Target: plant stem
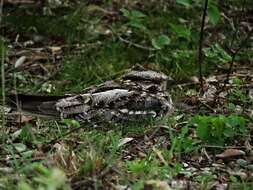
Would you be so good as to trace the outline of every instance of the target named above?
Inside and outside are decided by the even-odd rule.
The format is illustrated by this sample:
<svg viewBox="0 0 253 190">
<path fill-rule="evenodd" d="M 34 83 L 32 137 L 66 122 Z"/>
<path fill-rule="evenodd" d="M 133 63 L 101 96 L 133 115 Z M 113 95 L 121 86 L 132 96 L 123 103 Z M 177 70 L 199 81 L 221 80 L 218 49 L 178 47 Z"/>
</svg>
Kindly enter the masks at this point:
<svg viewBox="0 0 253 190">
<path fill-rule="evenodd" d="M 251 32 L 250 30 L 246 38 L 244 39 L 236 50 L 232 52 L 232 56 L 228 71 L 226 77 L 225 81 L 224 82 L 222 90 L 224 90 L 225 87 L 229 80 L 230 74 L 231 74 L 234 63 L 236 56 L 243 47 L 247 42 L 250 38 L 252 34 L 253 29 L 252 31 L 251 29 Z"/>
<path fill-rule="evenodd" d="M 203 55 L 202 51 L 203 47 L 203 42 L 204 30 L 206 13 L 207 13 L 208 0 L 205 0 L 204 10 L 203 11 L 201 27 L 199 43 L 198 59 L 199 71 L 199 75 L 201 87 L 201 90 L 202 94 L 204 90 L 203 87 L 203 76 L 202 71 L 203 59 Z"/>
<path fill-rule="evenodd" d="M 2 128 L 1 132 L 2 136 L 1 138 L 4 143 L 5 141 L 5 113 L 4 109 L 5 103 L 5 71 L 4 66 L 5 50 L 4 43 L 1 38 L 0 40 L 1 45 L 0 49 L 1 47 L 1 80 L 2 96 Z M 3 8 L 3 0 L 1 0 L 0 5 L 0 28 L 2 28 L 2 24 Z"/>
</svg>

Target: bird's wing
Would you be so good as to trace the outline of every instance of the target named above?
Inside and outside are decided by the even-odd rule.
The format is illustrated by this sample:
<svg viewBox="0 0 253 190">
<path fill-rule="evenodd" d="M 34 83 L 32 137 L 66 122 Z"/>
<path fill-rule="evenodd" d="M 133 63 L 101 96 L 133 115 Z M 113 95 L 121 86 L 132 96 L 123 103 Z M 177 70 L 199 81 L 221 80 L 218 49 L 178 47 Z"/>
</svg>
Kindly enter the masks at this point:
<svg viewBox="0 0 253 190">
<path fill-rule="evenodd" d="M 110 120 L 124 118 L 126 119 L 138 115 L 141 117 L 146 117 L 147 115 L 151 115 L 154 117 L 160 116 L 168 111 L 172 107 L 171 103 L 164 94 L 156 95 L 152 95 L 145 92 L 140 92 L 132 90 L 124 89 L 114 89 L 106 91 L 93 93 L 82 94 L 75 96 L 66 98 L 59 100 L 56 104 L 56 108 L 61 114 L 61 118 L 70 118 L 77 119 L 82 121 L 87 120 Z"/>
</svg>

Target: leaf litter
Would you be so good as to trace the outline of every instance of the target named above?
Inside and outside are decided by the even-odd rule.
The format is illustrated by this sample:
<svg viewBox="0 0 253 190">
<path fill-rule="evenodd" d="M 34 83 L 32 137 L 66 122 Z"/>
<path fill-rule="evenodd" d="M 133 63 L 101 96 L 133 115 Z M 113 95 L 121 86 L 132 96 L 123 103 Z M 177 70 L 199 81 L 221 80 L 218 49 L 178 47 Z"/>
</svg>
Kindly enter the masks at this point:
<svg viewBox="0 0 253 190">
<path fill-rule="evenodd" d="M 241 66 L 238 62 L 237 67 L 230 77 L 229 83 L 225 83 L 226 75 L 218 72 L 216 74 L 205 79 L 205 89 L 204 94 L 198 94 L 199 81 L 196 76 L 191 84 L 178 84 L 172 88 L 187 89 L 187 93 L 176 104 L 177 108 L 175 118 L 177 124 L 168 124 L 154 126 L 138 135 L 127 134 L 117 142 L 116 147 L 122 150 L 118 152 L 120 155 L 112 165 L 104 166 L 104 161 L 102 157 L 97 157 L 95 149 L 86 154 L 88 158 L 93 161 L 95 165 L 91 174 L 84 177 L 78 175 L 79 169 L 85 161 L 76 153 L 77 149 L 90 147 L 90 145 L 84 145 L 83 139 L 77 134 L 73 134 L 68 138 L 62 139 L 46 148 L 40 145 L 31 145 L 25 141 L 20 143 L 20 136 L 25 126 L 31 122 L 35 130 L 30 131 L 34 134 L 39 135 L 41 128 L 38 123 L 38 119 L 27 116 L 19 115 L 12 121 L 9 132 L 12 134 L 13 152 L 6 154 L 6 159 L 0 161 L 6 163 L 6 167 L 1 167 L 0 170 L 6 174 L 15 173 L 10 166 L 14 158 L 19 160 L 24 152 L 32 150 L 32 161 L 42 161 L 46 167 L 57 167 L 64 171 L 69 178 L 70 183 L 73 189 L 88 188 L 94 188 L 97 181 L 100 179 L 104 186 L 110 189 L 133 189 L 124 182 L 127 174 L 131 178 L 129 172 L 123 173 L 122 169 L 125 162 L 133 160 L 137 158 L 141 160 L 151 159 L 153 152 L 158 159 L 160 166 L 167 166 L 174 165 L 177 161 L 182 165 L 179 172 L 172 177 L 166 180 L 154 179 L 147 179 L 144 185 L 144 189 L 194 189 L 198 188 L 215 189 L 238 189 L 237 183 L 241 180 L 252 183 L 253 179 L 252 123 L 248 125 L 249 131 L 248 135 L 236 140 L 230 145 L 209 145 L 199 144 L 202 148 L 194 151 L 189 154 L 183 153 L 178 157 L 177 152 L 172 150 L 176 143 L 183 143 L 174 139 L 184 138 L 179 136 L 184 124 L 189 124 L 189 130 L 186 134 L 191 138 L 197 140 L 195 129 L 189 123 L 185 117 L 189 114 L 193 115 L 198 114 L 199 110 L 208 115 L 225 114 L 233 113 L 238 114 L 243 113 L 252 119 L 253 108 L 252 104 L 253 98 L 253 72 L 252 67 Z M 44 47 L 36 47 L 36 39 L 35 42 L 28 43 L 28 41 L 20 42 L 21 47 L 12 47 L 8 55 L 7 74 L 7 80 L 13 81 L 12 71 L 15 71 L 16 77 L 21 79 L 23 82 L 32 83 L 35 75 L 42 87 L 49 79 L 53 79 L 59 71 L 60 62 L 63 57 L 65 45 L 59 42 L 52 46 Z M 246 97 L 246 103 L 239 98 L 241 94 L 236 93 L 241 90 Z M 88 46 L 76 45 L 77 50 L 85 48 Z M 163 147 L 172 152 L 164 154 Z M 56 175 L 65 178 L 61 173 L 56 171 Z M 234 180 L 234 184 L 228 185 L 231 178 Z M 19 77 L 19 72 L 24 72 L 28 75 L 21 74 Z M 229 105 L 231 102 L 234 106 L 231 107 L 223 105 Z M 182 120 L 182 126 L 177 122 Z M 93 45 L 96 46 L 102 45 L 99 43 Z M 87 131 L 80 131 L 84 133 L 90 133 Z M 237 95 L 231 98 L 231 94 Z M 50 92 L 50 90 L 46 90 L 43 92 Z M 101 129 L 100 133 L 105 132 Z M 46 130 L 42 132 L 50 132 Z M 173 134 L 176 135 L 173 139 Z M 240 82 L 238 85 L 238 78 Z"/>
</svg>

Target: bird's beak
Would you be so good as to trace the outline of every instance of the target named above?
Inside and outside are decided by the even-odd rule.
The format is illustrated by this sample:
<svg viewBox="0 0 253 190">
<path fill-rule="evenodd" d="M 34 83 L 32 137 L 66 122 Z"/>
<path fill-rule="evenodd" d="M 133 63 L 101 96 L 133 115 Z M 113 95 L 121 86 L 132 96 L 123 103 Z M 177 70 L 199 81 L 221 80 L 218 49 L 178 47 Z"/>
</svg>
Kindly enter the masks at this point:
<svg viewBox="0 0 253 190">
<path fill-rule="evenodd" d="M 169 87 L 175 84 L 175 81 L 172 77 L 168 76 L 167 80 L 164 82 L 166 83 L 165 86 L 165 90 L 169 88 L 171 88 Z"/>
</svg>

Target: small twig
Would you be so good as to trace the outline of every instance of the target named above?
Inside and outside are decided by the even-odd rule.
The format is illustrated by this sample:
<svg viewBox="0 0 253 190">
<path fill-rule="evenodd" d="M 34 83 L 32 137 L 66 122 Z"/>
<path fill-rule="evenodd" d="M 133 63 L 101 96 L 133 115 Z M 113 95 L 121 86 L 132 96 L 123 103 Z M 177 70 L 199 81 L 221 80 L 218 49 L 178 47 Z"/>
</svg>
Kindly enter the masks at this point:
<svg viewBox="0 0 253 190">
<path fill-rule="evenodd" d="M 246 38 L 244 39 L 236 50 L 232 52 L 232 56 L 228 71 L 226 77 L 226 78 L 223 85 L 222 90 L 223 91 L 225 87 L 229 80 L 230 75 L 233 67 L 236 56 L 239 52 L 249 39 L 250 38 L 252 34 L 252 30 L 250 31 L 249 32 Z"/>
<path fill-rule="evenodd" d="M 209 0 L 205 0 L 204 10 L 203 11 L 201 27 L 199 43 L 198 59 L 199 71 L 199 75 L 201 87 L 201 90 L 202 94 L 204 90 L 203 83 L 203 76 L 202 72 L 203 56 L 203 50 L 202 52 L 203 46 L 203 39 L 204 33 L 205 19 L 207 11 L 208 1 Z"/>
<path fill-rule="evenodd" d="M 201 151 L 206 157 L 208 160 L 208 161 L 212 161 L 212 160 L 208 154 L 204 146 Z"/>
<path fill-rule="evenodd" d="M 214 113 L 216 113 L 216 110 L 214 109 L 210 106 L 204 102 L 202 101 L 199 102 Z"/>
<path fill-rule="evenodd" d="M 236 25 L 237 25 L 232 37 L 232 39 L 230 45 L 230 51 L 232 52 L 232 56 L 231 60 L 227 74 L 227 75 L 222 88 L 220 92 L 224 90 L 226 86 L 227 82 L 228 84 L 229 79 L 234 63 L 236 56 L 239 52 L 243 46 L 247 41 L 251 35 L 252 30 L 251 32 L 250 30 L 247 36 L 241 43 L 237 49 L 238 50 L 233 51 L 233 49 L 232 51 L 236 37 L 239 30 L 239 22 L 242 17 L 243 17 L 243 13 L 245 8 L 246 2 L 246 0 L 244 0 L 242 4 L 242 8 L 241 13 L 239 16 L 240 17 L 235 20 L 237 20 Z"/>
<path fill-rule="evenodd" d="M 236 25 L 237 25 L 234 32 L 232 36 L 232 39 L 230 45 L 230 50 L 232 50 L 232 48 L 233 48 L 236 37 L 239 30 L 239 24 L 241 17 L 242 19 L 244 9 L 245 7 L 246 0 L 243 0 L 241 14 L 240 13 L 239 17 L 237 17 L 236 21 Z"/>
<path fill-rule="evenodd" d="M 135 43 L 128 40 L 124 39 L 119 35 L 117 34 L 119 40 L 125 43 L 131 45 L 129 46 L 133 46 L 140 49 L 151 51 L 155 51 L 155 49 L 153 48 L 148 47 Z"/>
<path fill-rule="evenodd" d="M 115 36 L 121 41 L 125 43 L 131 45 L 129 46 L 133 46 L 137 48 L 149 51 L 155 51 L 156 49 L 144 46 L 130 41 L 123 38 L 117 33 L 116 33 L 112 27 L 109 27 L 113 35 L 117 35 Z"/>
</svg>

